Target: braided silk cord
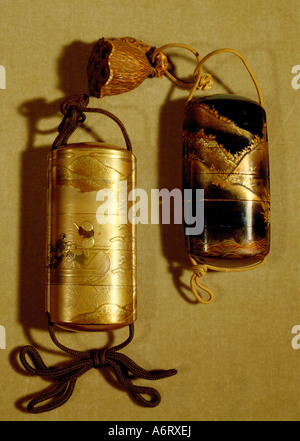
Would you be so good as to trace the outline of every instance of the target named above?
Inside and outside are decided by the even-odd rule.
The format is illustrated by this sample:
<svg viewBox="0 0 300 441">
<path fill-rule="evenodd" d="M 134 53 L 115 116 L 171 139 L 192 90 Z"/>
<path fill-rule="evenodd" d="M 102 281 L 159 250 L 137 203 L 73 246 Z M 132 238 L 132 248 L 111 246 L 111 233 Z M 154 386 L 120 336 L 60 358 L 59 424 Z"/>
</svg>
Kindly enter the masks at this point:
<svg viewBox="0 0 300 441">
<path fill-rule="evenodd" d="M 158 406 L 162 398 L 158 391 L 151 387 L 133 385 L 132 377 L 138 377 L 149 380 L 158 380 L 172 376 L 178 373 L 176 369 L 147 371 L 138 365 L 125 355 L 117 352 L 125 347 L 132 341 L 134 334 L 134 324 L 129 325 L 129 337 L 123 343 L 109 348 L 95 349 L 88 351 L 79 351 L 68 348 L 60 343 L 57 339 L 49 313 L 47 313 L 49 334 L 54 344 L 63 351 L 79 359 L 61 368 L 47 367 L 35 346 L 27 345 L 20 350 L 20 360 L 25 369 L 32 374 L 51 379 L 57 384 L 54 388 L 39 395 L 28 403 L 27 408 L 30 413 L 40 413 L 52 410 L 66 403 L 72 395 L 78 378 L 92 368 L 98 369 L 105 366 L 112 368 L 123 389 L 127 391 L 138 404 L 149 408 Z M 119 125 L 125 138 L 127 149 L 132 151 L 131 143 L 125 127 L 116 116 L 105 110 L 97 108 L 86 108 L 90 98 L 86 95 L 74 95 L 69 97 L 62 103 L 61 108 L 64 117 L 58 129 L 59 133 L 52 146 L 53 150 L 66 143 L 71 134 L 86 120 L 83 112 L 90 112 L 101 113 L 111 118 Z M 150 401 L 143 397 L 143 394 L 150 395 Z M 27 361 L 29 356 L 33 365 Z"/>
<path fill-rule="evenodd" d="M 132 151 L 132 147 L 130 139 L 125 127 L 121 121 L 113 114 L 105 109 L 97 108 L 88 108 L 89 100 L 89 96 L 85 94 L 81 95 L 73 95 L 64 100 L 61 105 L 61 112 L 64 116 L 64 117 L 58 128 L 59 133 L 52 146 L 52 150 L 54 150 L 60 146 L 66 144 L 71 135 L 77 128 L 83 124 L 86 118 L 85 114 L 82 112 L 97 113 L 103 114 L 116 122 L 120 128 L 125 139 L 127 150 Z"/>
<path fill-rule="evenodd" d="M 42 393 L 33 399 L 28 403 L 27 408 L 30 413 L 40 413 L 52 410 L 65 404 L 72 395 L 78 378 L 92 368 L 98 369 L 104 367 L 109 367 L 113 369 L 121 385 L 132 397 L 136 402 L 145 407 L 156 407 L 161 402 L 161 397 L 158 391 L 152 387 L 138 386 L 134 385 L 132 381 L 132 376 L 141 378 L 149 380 L 156 380 L 166 378 L 176 374 L 177 370 L 173 369 L 167 370 L 158 370 L 148 371 L 139 366 L 128 357 L 118 351 L 124 348 L 132 341 L 134 334 L 134 324 L 129 325 L 130 336 L 122 343 L 110 348 L 95 349 L 88 351 L 78 351 L 67 347 L 63 345 L 58 341 L 54 331 L 54 325 L 51 320 L 48 312 L 48 328 L 50 336 L 55 345 L 63 351 L 79 359 L 61 368 L 47 367 L 43 361 L 37 349 L 33 346 L 28 345 L 23 347 L 20 352 L 20 360 L 25 369 L 32 374 L 51 379 L 57 384 L 52 390 Z M 152 398 L 148 400 L 143 397 L 144 393 Z M 29 355 L 33 365 L 28 362 L 27 357 Z"/>
</svg>

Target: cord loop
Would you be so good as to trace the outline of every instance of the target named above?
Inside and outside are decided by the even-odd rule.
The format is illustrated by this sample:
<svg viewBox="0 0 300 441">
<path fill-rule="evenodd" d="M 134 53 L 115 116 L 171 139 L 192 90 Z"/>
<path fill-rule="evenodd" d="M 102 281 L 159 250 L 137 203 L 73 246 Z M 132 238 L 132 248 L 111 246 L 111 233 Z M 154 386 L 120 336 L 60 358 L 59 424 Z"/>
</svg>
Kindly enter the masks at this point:
<svg viewBox="0 0 300 441">
<path fill-rule="evenodd" d="M 178 371 L 174 369 L 150 371 L 145 370 L 128 357 L 118 351 L 126 346 L 132 341 L 134 334 L 134 328 L 133 324 L 129 325 L 130 336 L 121 344 L 109 348 L 95 349 L 88 351 L 77 351 L 69 348 L 63 345 L 58 341 L 54 331 L 54 324 L 51 322 L 49 313 L 47 313 L 48 319 L 48 328 L 50 336 L 55 345 L 66 353 L 80 358 L 61 368 L 47 367 L 43 361 L 39 353 L 35 347 L 28 345 L 23 347 L 20 352 L 20 360 L 24 368 L 32 374 L 51 379 L 58 383 L 52 390 L 42 393 L 28 403 L 27 408 L 30 413 L 39 413 L 52 410 L 64 404 L 71 396 L 74 390 L 76 382 L 80 376 L 92 368 L 98 369 L 107 366 L 113 369 L 122 387 L 141 405 L 147 407 L 155 407 L 161 402 L 161 397 L 158 391 L 151 387 L 137 386 L 133 384 L 130 372 L 136 377 L 151 380 L 156 380 L 166 378 L 175 375 Z M 144 399 L 143 394 L 150 395 L 150 400 Z M 28 362 L 27 357 L 29 355 L 33 365 Z"/>
<path fill-rule="evenodd" d="M 196 82 L 198 81 L 197 88 L 204 90 L 209 89 L 213 82 L 212 76 L 209 74 L 204 75 L 199 81 L 197 76 L 198 72 L 196 66 L 194 73 L 194 77 L 195 81 L 191 82 L 179 79 L 168 71 L 167 68 L 163 71 L 163 74 L 168 77 L 171 81 L 180 86 L 186 88 L 193 88 Z M 197 50 L 192 47 L 185 44 L 177 43 L 170 43 L 172 44 L 167 44 L 156 49 L 152 54 L 151 58 L 154 63 L 155 57 L 159 54 L 164 50 L 170 48 L 182 48 L 187 50 L 191 52 L 195 55 L 197 62 L 197 67 L 201 61 L 201 58 Z"/>
<path fill-rule="evenodd" d="M 88 108 L 89 100 L 88 95 L 85 94 L 81 95 L 73 95 L 68 97 L 61 103 L 60 108 L 64 117 L 59 126 L 58 129 L 59 134 L 54 141 L 51 149 L 54 150 L 61 146 L 66 144 L 69 138 L 79 126 L 83 124 L 86 118 L 85 112 L 103 114 L 117 123 L 121 130 L 125 140 L 127 150 L 132 151 L 132 144 L 126 129 L 124 125 L 117 116 L 106 110 L 99 108 Z"/>
</svg>

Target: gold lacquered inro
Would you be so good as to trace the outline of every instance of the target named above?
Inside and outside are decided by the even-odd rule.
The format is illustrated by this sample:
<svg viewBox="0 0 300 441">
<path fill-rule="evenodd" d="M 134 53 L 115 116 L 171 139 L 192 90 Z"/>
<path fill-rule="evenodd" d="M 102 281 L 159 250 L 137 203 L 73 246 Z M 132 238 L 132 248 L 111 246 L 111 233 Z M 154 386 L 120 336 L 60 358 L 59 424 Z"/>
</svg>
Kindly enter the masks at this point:
<svg viewBox="0 0 300 441">
<path fill-rule="evenodd" d="M 77 330 L 106 330 L 119 328 L 132 323 L 136 318 L 136 251 L 135 244 L 136 226 L 128 221 L 127 210 L 127 201 L 124 206 L 124 196 L 120 196 L 119 189 L 125 187 L 128 192 L 135 188 L 135 157 L 130 151 L 103 143 L 80 143 L 60 146 L 49 154 L 48 161 L 47 257 L 46 268 L 46 308 L 50 315 L 52 322 L 65 328 Z M 110 222 L 104 223 L 105 216 L 99 217 L 99 208 L 105 199 L 98 194 L 103 190 L 111 191 L 115 196 L 113 205 L 110 209 Z"/>
<path fill-rule="evenodd" d="M 132 153 L 132 145 L 125 127 L 117 117 L 104 109 L 87 108 L 89 100 L 85 94 L 66 98 L 60 107 L 64 117 L 58 128 L 59 133 L 54 142 L 48 159 L 47 256 L 46 309 L 49 333 L 53 343 L 64 352 L 80 358 L 63 367 L 47 367 L 37 349 L 29 344 L 20 350 L 20 360 L 25 369 L 32 374 L 53 379 L 54 386 L 28 402 L 27 408 L 30 413 L 39 413 L 52 410 L 65 404 L 72 395 L 78 378 L 91 369 L 99 369 L 105 366 L 113 369 L 122 387 L 142 406 L 155 407 L 160 403 L 161 397 L 158 391 L 151 387 L 137 386 L 132 383 L 133 376 L 151 380 L 155 380 L 175 375 L 176 369 L 148 371 L 142 368 L 125 355 L 118 352 L 131 342 L 134 336 L 134 322 L 136 318 L 136 278 L 135 223 L 132 207 L 127 203 L 135 189 L 136 160 Z M 67 144 L 68 138 L 86 119 L 83 111 L 104 114 L 116 122 L 124 135 L 127 150 L 103 143 L 93 143 Z M 120 344 L 83 351 L 72 349 L 60 343 L 55 334 L 54 325 L 71 330 L 96 331 L 115 329 L 128 325 L 130 335 Z M 150 396 L 150 400 L 144 399 L 144 394 Z"/>
</svg>

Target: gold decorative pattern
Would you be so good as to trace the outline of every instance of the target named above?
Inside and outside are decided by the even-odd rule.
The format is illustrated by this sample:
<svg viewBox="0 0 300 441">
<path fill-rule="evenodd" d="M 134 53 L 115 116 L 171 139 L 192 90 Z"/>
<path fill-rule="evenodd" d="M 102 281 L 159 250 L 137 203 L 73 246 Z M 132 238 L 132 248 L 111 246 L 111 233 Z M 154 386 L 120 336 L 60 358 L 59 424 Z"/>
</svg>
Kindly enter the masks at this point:
<svg viewBox="0 0 300 441">
<path fill-rule="evenodd" d="M 135 159 L 131 152 L 104 144 L 75 144 L 53 150 L 49 156 L 48 215 L 48 231 L 47 282 L 46 286 L 47 302 L 47 309 L 50 313 L 52 321 L 65 327 L 80 329 L 114 329 L 133 322 L 136 316 L 136 282 L 135 225 L 128 222 L 124 224 L 119 224 L 118 183 L 128 179 L 127 185 L 134 189 L 135 181 Z M 115 223 L 99 224 L 96 214 L 101 203 L 97 199 L 98 191 L 104 188 L 112 190 L 116 195 L 116 204 L 114 208 Z"/>
<path fill-rule="evenodd" d="M 196 237 L 187 238 L 188 249 L 191 254 L 204 258 L 240 259 L 249 257 L 259 259 L 263 259 L 269 251 L 270 202 L 267 135 L 266 123 L 262 124 L 262 137 L 240 127 L 226 116 L 220 115 L 214 106 L 196 100 L 188 105 L 185 111 L 185 116 L 183 136 L 183 183 L 185 188 L 204 189 L 204 211 L 212 209 L 214 214 L 208 214 L 204 226 L 204 232 Z M 258 223 L 260 230 L 257 234 Z"/>
<path fill-rule="evenodd" d="M 233 238 L 224 240 L 219 242 L 210 244 L 204 243 L 201 239 L 197 238 L 193 238 L 191 242 L 192 242 L 193 251 L 196 253 L 198 252 L 203 253 L 211 257 L 217 257 L 238 259 L 244 257 L 250 257 L 254 256 L 257 258 L 262 258 L 268 253 L 269 245 L 267 239 L 263 239 L 246 244 L 240 244 L 236 242 Z"/>
</svg>

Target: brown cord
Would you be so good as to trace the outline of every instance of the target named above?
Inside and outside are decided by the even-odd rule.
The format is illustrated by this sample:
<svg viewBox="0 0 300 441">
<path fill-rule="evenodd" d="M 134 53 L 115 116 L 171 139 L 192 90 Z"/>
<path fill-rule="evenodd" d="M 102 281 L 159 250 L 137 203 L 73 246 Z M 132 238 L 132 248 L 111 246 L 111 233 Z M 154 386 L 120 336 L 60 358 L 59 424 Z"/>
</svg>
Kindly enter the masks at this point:
<svg viewBox="0 0 300 441">
<path fill-rule="evenodd" d="M 112 113 L 106 110 L 98 108 L 87 108 L 89 101 L 88 95 L 85 94 L 81 95 L 73 95 L 65 99 L 62 103 L 60 109 L 64 117 L 58 128 L 59 133 L 52 146 L 52 150 L 56 149 L 60 146 L 66 144 L 71 135 L 79 126 L 83 124 L 86 118 L 85 114 L 83 112 L 97 113 L 104 114 L 116 122 L 119 126 L 125 139 L 127 150 L 132 151 L 132 147 L 130 139 L 125 127 L 121 121 Z"/>
<path fill-rule="evenodd" d="M 68 401 L 74 390 L 78 378 L 92 368 L 98 369 L 105 366 L 110 367 L 113 369 L 122 387 L 141 405 L 149 408 L 156 407 L 161 402 L 161 397 L 158 391 L 151 387 L 137 386 L 132 383 L 132 376 L 128 373 L 131 372 L 134 376 L 149 380 L 156 380 L 166 378 L 174 375 L 178 372 L 176 369 L 148 371 L 138 365 L 125 355 L 117 352 L 125 347 L 132 341 L 134 334 L 134 324 L 129 325 L 130 334 L 128 338 L 121 344 L 108 348 L 96 349 L 88 351 L 79 351 L 68 348 L 58 341 L 54 331 L 54 325 L 51 321 L 49 313 L 47 313 L 48 319 L 48 328 L 50 336 L 55 345 L 63 351 L 73 356 L 81 358 L 62 368 L 47 367 L 43 361 L 37 349 L 33 346 L 28 345 L 23 347 L 20 352 L 20 360 L 25 369 L 32 374 L 52 379 L 59 384 L 49 392 L 42 393 L 28 403 L 27 408 L 30 413 L 40 413 L 52 410 L 62 405 Z M 142 395 L 145 394 L 149 395 L 151 399 L 147 401 Z M 32 359 L 33 367 L 27 360 L 27 355 Z M 45 402 L 47 403 L 42 405 L 39 404 Z"/>
</svg>

